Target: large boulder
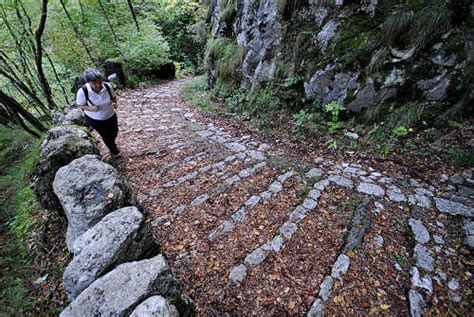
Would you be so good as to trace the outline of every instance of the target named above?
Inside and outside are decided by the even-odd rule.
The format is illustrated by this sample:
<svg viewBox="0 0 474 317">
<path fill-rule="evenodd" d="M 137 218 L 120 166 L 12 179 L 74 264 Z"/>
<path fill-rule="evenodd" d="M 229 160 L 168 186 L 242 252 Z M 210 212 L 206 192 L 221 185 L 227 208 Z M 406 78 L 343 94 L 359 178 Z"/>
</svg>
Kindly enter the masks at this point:
<svg viewBox="0 0 474 317">
<path fill-rule="evenodd" d="M 53 185 L 54 192 L 57 196 L 62 206 L 68 220 L 68 226 L 66 240 L 69 249 L 71 250 L 75 239 L 101 220 L 107 214 L 120 208 L 127 206 L 134 205 L 134 201 L 128 184 L 124 177 L 112 166 L 101 161 L 99 156 L 90 155 L 86 155 L 57 170 Z"/>
<path fill-rule="evenodd" d="M 35 167 L 33 186 L 34 191 L 39 201 L 44 208 L 51 210 L 62 210 L 57 198 L 54 193 L 52 184 L 56 173 L 58 169 L 70 163 L 75 159 L 87 154 L 99 154 L 97 147 L 91 142 L 89 133 L 79 128 L 62 126 L 52 128 L 48 131 L 45 139 L 42 144 L 39 159 Z"/>
<path fill-rule="evenodd" d="M 134 261 L 154 256 L 159 254 L 160 248 L 154 241 L 148 226 L 144 226 L 144 217 L 140 211 L 135 207 L 125 207 L 107 215 L 97 224 L 76 239 L 72 245 L 71 250 L 74 254 L 74 258 L 65 270 L 63 277 L 63 285 L 70 301 L 73 301 L 79 294 L 99 277 L 110 270 L 117 265 L 125 262 Z"/>
<path fill-rule="evenodd" d="M 177 308 L 180 316 L 188 316 L 193 314 L 194 310 L 194 306 L 190 298 L 184 293 L 182 285 L 172 274 L 167 263 L 163 255 L 159 255 L 153 258 L 140 261 L 122 264 L 118 266 L 112 271 L 97 280 L 81 293 L 60 315 L 61 317 L 74 316 L 122 316 L 130 314 L 140 303 L 150 296 L 159 295 L 167 299 L 169 303 Z"/>
<path fill-rule="evenodd" d="M 83 111 L 77 108 L 72 108 L 74 109 L 69 109 L 66 113 L 58 112 L 53 113 L 52 118 L 54 126 L 55 125 L 78 125 L 76 126 L 86 127 L 87 125 Z"/>
<path fill-rule="evenodd" d="M 121 86 L 125 86 L 126 82 L 126 78 L 121 60 L 116 58 L 117 59 L 107 59 L 104 63 L 103 65 L 104 69 L 104 74 L 107 79 L 111 81 L 112 78 L 117 81 L 117 83 Z"/>
</svg>

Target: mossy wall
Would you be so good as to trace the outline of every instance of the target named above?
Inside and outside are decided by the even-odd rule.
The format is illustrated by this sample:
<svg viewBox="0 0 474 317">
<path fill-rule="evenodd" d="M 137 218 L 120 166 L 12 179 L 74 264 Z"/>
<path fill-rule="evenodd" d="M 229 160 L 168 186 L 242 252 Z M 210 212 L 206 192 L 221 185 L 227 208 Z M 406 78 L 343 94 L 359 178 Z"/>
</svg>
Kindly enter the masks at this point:
<svg viewBox="0 0 474 317">
<path fill-rule="evenodd" d="M 423 118 L 434 123 L 461 117 L 472 116 L 473 66 L 474 31 L 471 1 L 422 0 L 338 1 L 322 0 L 295 1 L 287 0 L 272 1 L 262 0 L 221 1 L 213 0 L 209 2 L 209 17 L 210 43 L 208 47 L 209 83 L 212 87 L 219 80 L 239 88 L 272 85 L 286 88 L 280 90 L 283 94 L 292 95 L 307 104 L 330 100 L 333 95 L 358 117 L 371 121 L 384 120 L 393 113 L 396 118 L 403 109 L 418 105 L 419 118 Z M 289 108 L 300 106 L 301 102 L 287 100 Z"/>
</svg>

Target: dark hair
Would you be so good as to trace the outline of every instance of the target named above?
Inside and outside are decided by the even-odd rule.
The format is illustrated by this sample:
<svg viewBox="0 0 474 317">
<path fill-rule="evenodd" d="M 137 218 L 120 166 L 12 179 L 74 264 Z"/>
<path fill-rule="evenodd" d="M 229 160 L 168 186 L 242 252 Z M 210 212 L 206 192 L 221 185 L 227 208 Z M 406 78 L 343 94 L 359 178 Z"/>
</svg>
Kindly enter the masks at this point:
<svg viewBox="0 0 474 317">
<path fill-rule="evenodd" d="M 93 68 L 88 68 L 83 72 L 82 79 L 85 82 L 91 82 L 101 80 L 99 81 L 104 81 L 105 79 L 103 75 L 100 71 Z"/>
</svg>

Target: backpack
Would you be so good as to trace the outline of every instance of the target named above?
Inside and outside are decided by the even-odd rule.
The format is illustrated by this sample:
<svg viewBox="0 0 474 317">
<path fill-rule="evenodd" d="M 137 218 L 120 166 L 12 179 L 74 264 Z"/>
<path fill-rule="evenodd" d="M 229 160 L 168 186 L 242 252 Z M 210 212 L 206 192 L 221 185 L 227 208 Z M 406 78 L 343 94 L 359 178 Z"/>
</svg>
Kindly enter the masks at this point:
<svg viewBox="0 0 474 317">
<path fill-rule="evenodd" d="M 85 84 L 83 85 L 82 85 L 80 89 L 82 89 L 83 92 L 86 100 L 86 103 L 90 103 L 93 107 L 94 105 L 90 99 L 89 98 L 88 90 Z M 110 85 L 107 83 L 105 82 L 103 83 L 109 95 L 111 102 L 113 99 L 113 98 Z"/>
</svg>

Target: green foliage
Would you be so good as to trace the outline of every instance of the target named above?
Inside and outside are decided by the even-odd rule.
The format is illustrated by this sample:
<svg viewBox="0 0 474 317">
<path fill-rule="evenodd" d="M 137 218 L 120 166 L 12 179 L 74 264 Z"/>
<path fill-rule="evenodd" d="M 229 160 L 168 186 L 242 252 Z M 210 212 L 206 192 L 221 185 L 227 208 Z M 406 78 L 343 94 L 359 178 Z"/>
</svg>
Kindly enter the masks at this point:
<svg viewBox="0 0 474 317">
<path fill-rule="evenodd" d="M 2 268 L 12 268 L 0 280 L 0 315 L 25 315 L 32 309 L 34 302 L 31 298 L 29 288 L 31 277 L 31 260 L 26 253 L 26 247 L 23 240 L 32 228 L 35 222 L 31 214 L 35 209 L 29 209 L 29 203 L 34 204 L 35 199 L 29 187 L 28 178 L 36 160 L 39 154 L 39 141 L 31 142 L 31 137 L 24 131 L 10 129 L 0 126 L 0 147 L 1 151 L 0 160 L 0 202 L 2 208 L 3 217 L 10 217 L 8 228 L 2 228 Z"/>
<path fill-rule="evenodd" d="M 291 88 L 296 86 L 300 84 L 304 81 L 304 77 L 302 76 L 296 76 L 294 77 L 286 78 L 285 83 L 286 84 L 284 84 L 286 88 Z"/>
<path fill-rule="evenodd" d="M 126 68 L 132 73 L 137 75 L 143 72 L 149 73 L 163 65 L 170 62 L 169 47 L 161 34 L 156 27 L 148 23 L 142 23 L 140 27 L 140 32 L 137 36 L 129 37 L 127 40 L 120 44 L 120 49 Z M 126 30 L 124 30 L 124 33 L 132 33 L 133 26 L 127 26 Z"/>
<path fill-rule="evenodd" d="M 237 13 L 236 4 L 233 3 L 233 1 L 221 1 L 221 12 L 219 16 L 219 22 L 224 22 L 228 23 L 232 22 L 235 17 Z"/>
<path fill-rule="evenodd" d="M 379 125 L 375 124 L 374 124 L 373 128 L 369 131 L 365 138 L 366 141 L 369 142 L 374 142 L 378 143 L 383 141 L 385 139 L 385 135 L 382 129 Z"/>
<path fill-rule="evenodd" d="M 246 51 L 244 47 L 237 45 L 235 41 L 231 39 L 221 38 L 210 40 L 208 44 L 207 58 L 215 61 L 216 65 L 217 76 L 222 79 L 230 79 L 234 78 L 235 72 L 242 64 Z"/>
<path fill-rule="evenodd" d="M 292 115 L 293 120 L 295 120 L 295 124 L 298 128 L 299 127 L 303 126 L 304 123 L 312 121 L 314 118 L 314 114 L 307 112 L 308 111 L 303 109 L 299 111 L 299 112 Z"/>
<path fill-rule="evenodd" d="M 332 133 L 336 132 L 337 130 L 341 128 L 343 124 L 339 119 L 339 115 L 344 111 L 345 111 L 345 107 L 339 104 L 335 101 L 332 101 L 324 106 L 324 108 L 325 112 L 330 114 L 331 116 L 331 120 L 327 122 L 327 124 L 329 128 L 329 132 Z"/>
<path fill-rule="evenodd" d="M 189 65 L 198 66 L 201 62 L 204 51 L 207 32 L 204 22 L 205 8 L 201 5 L 199 0 L 155 0 L 153 4 L 149 3 L 147 17 L 160 27 L 163 34 L 170 47 L 170 58 L 175 61 Z"/>
<path fill-rule="evenodd" d="M 333 139 L 331 139 L 326 142 L 326 147 L 327 145 L 328 149 L 337 149 L 338 147 L 337 140 Z"/>
<path fill-rule="evenodd" d="M 397 138 L 404 137 L 407 135 L 408 135 L 409 131 L 406 127 L 402 126 L 398 126 L 393 129 L 393 133 Z"/>
<path fill-rule="evenodd" d="M 407 103 L 390 114 L 388 121 L 391 126 L 397 126 L 412 127 L 418 123 L 422 122 L 426 112 L 426 107 L 424 104 L 414 103 Z"/>
<path fill-rule="evenodd" d="M 414 15 L 412 11 L 407 10 L 404 6 L 402 9 L 397 11 L 390 15 L 382 25 L 382 30 L 381 34 L 383 43 L 387 46 L 393 46 L 397 40 L 409 30 L 409 28 L 413 21 Z"/>
<path fill-rule="evenodd" d="M 453 163 L 458 166 L 463 167 L 470 167 L 470 168 L 474 167 L 474 155 L 473 153 L 463 149 L 458 145 L 454 145 L 447 149 L 447 153 L 452 163 Z"/>
<path fill-rule="evenodd" d="M 15 230 L 16 236 L 19 241 L 25 241 L 27 234 L 31 229 L 35 223 L 35 222 L 31 215 L 32 211 L 38 210 L 40 208 L 35 196 L 32 190 L 27 186 L 26 186 L 21 189 L 17 192 L 15 199 L 16 213 L 14 218 L 10 225 Z M 19 250 L 26 253 L 26 249 L 23 244 Z"/>
<path fill-rule="evenodd" d="M 188 82 L 182 87 L 181 92 L 182 97 L 192 106 L 199 109 L 203 110 L 204 112 L 215 113 L 221 109 L 212 101 L 210 95 L 206 90 L 207 86 L 207 80 L 205 76 L 201 76 L 193 80 Z"/>
</svg>

